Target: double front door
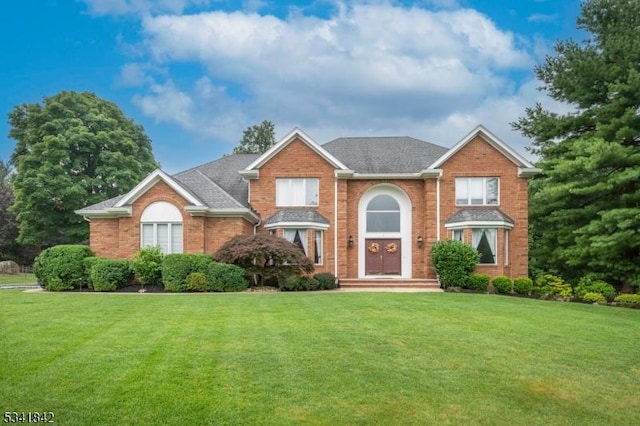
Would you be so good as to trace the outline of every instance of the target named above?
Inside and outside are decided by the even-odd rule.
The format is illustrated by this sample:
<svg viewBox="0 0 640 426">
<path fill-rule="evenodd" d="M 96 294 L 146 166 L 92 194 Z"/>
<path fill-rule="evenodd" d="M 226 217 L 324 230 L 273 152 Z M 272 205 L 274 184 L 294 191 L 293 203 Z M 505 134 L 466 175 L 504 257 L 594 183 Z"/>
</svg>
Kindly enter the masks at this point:
<svg viewBox="0 0 640 426">
<path fill-rule="evenodd" d="M 366 275 L 401 275 L 401 240 L 398 238 L 367 238 L 365 241 L 365 271 Z"/>
</svg>

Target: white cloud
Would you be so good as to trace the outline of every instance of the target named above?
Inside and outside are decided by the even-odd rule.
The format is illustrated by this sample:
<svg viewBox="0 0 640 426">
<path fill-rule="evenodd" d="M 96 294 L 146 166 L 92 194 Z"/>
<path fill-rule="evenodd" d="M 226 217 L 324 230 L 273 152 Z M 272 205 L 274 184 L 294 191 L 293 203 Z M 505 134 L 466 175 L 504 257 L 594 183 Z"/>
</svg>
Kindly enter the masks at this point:
<svg viewBox="0 0 640 426">
<path fill-rule="evenodd" d="M 409 135 L 450 146 L 480 122 L 510 143 L 514 140 L 520 152 L 527 141 L 510 130 L 509 122 L 516 120 L 537 96 L 519 90 L 519 83 L 511 80 L 511 72 L 523 73 L 532 68 L 534 58 L 520 45 L 521 40 L 512 33 L 500 30 L 487 16 L 470 9 L 432 11 L 417 7 L 407 8 L 381 1 L 347 6 L 338 4 L 338 12 L 326 19 L 295 13 L 285 18 L 238 11 L 229 13 L 218 11 L 187 15 L 146 16 L 142 22 L 142 41 L 154 66 L 170 71 L 176 65 L 194 64 L 205 72 L 196 82 L 176 84 L 174 79 L 162 84 L 151 84 L 148 94 L 136 96 L 135 102 L 144 112 L 160 121 L 174 122 L 192 131 L 218 138 L 222 141 L 235 141 L 246 126 L 268 119 L 275 123 L 281 135 L 298 125 L 320 142 L 343 135 Z M 141 81 L 151 70 L 127 69 L 131 81 Z M 254 7 L 263 7 L 259 0 Z"/>
</svg>

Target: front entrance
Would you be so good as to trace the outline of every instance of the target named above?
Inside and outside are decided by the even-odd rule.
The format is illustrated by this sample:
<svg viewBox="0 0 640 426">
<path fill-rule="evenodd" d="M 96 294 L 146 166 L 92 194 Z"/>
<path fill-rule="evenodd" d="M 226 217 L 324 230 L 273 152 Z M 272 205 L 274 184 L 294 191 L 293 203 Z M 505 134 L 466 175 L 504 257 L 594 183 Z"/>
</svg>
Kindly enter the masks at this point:
<svg viewBox="0 0 640 426">
<path fill-rule="evenodd" d="M 396 238 L 378 239 L 368 237 L 365 241 L 365 271 L 366 275 L 401 275 L 401 240 Z"/>
</svg>

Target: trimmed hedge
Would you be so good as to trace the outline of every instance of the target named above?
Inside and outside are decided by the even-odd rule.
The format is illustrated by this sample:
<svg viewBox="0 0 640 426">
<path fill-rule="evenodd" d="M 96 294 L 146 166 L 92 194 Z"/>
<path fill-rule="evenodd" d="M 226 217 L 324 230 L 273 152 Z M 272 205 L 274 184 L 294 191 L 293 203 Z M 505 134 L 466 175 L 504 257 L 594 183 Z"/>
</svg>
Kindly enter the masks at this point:
<svg viewBox="0 0 640 426">
<path fill-rule="evenodd" d="M 90 277 L 94 291 L 103 292 L 114 291 L 119 288 L 125 287 L 129 285 L 133 282 L 134 276 L 130 260 L 101 259 L 100 261 L 95 262 L 91 268 Z"/>
<path fill-rule="evenodd" d="M 41 286 L 47 290 L 52 291 L 62 291 L 66 290 L 79 289 L 88 282 L 88 278 L 84 260 L 85 258 L 95 256 L 88 246 L 80 245 L 58 245 L 44 250 L 34 261 L 33 271 Z"/>
<path fill-rule="evenodd" d="M 312 291 L 320 289 L 320 283 L 315 278 L 311 277 L 300 277 L 293 275 L 295 276 L 290 276 L 283 280 L 279 282 L 279 287 L 281 291 Z"/>
<path fill-rule="evenodd" d="M 433 264 L 440 281 L 442 287 L 445 288 L 453 286 L 462 286 L 466 284 L 471 274 L 475 269 L 480 257 L 479 252 L 470 246 L 458 241 L 450 240 L 436 241 L 432 247 L 431 255 Z"/>
<path fill-rule="evenodd" d="M 606 304 L 607 302 L 606 298 L 601 294 L 600 293 L 592 292 L 588 292 L 590 293 L 586 293 L 581 297 L 584 302 L 589 303 Z"/>
<path fill-rule="evenodd" d="M 187 290 L 197 292 L 206 292 L 209 286 L 207 276 L 204 272 L 193 272 L 188 275 L 186 282 Z"/>
<path fill-rule="evenodd" d="M 464 288 L 476 291 L 485 292 L 487 291 L 490 281 L 490 276 L 487 274 L 471 274 Z"/>
<path fill-rule="evenodd" d="M 640 307 L 640 294 L 622 294 L 615 297 L 614 302 L 617 304 L 635 307 Z"/>
<path fill-rule="evenodd" d="M 493 286 L 496 292 L 502 294 L 508 294 L 512 292 L 513 288 L 513 284 L 512 280 L 508 277 L 504 276 L 496 276 L 492 281 Z"/>
<path fill-rule="evenodd" d="M 188 276 L 194 272 L 200 272 L 206 274 L 209 266 L 213 261 L 212 257 L 208 255 L 198 254 L 170 254 L 165 256 L 162 265 L 162 281 L 166 292 L 185 292 L 188 290 L 187 281 Z"/>
<path fill-rule="evenodd" d="M 319 284 L 319 289 L 322 290 L 334 289 L 338 287 L 337 279 L 335 275 L 329 272 L 324 272 L 320 273 L 313 274 L 313 277 Z"/>
<path fill-rule="evenodd" d="M 236 265 L 224 263 L 212 262 L 208 267 L 208 288 L 210 291 L 221 292 L 237 292 L 246 290 L 249 286 L 249 283 L 246 278 L 246 271 L 242 268 Z"/>
<path fill-rule="evenodd" d="M 513 290 L 518 294 L 524 295 L 528 295 L 532 293 L 533 287 L 533 282 L 530 278 L 526 277 L 518 277 L 513 280 Z"/>
</svg>

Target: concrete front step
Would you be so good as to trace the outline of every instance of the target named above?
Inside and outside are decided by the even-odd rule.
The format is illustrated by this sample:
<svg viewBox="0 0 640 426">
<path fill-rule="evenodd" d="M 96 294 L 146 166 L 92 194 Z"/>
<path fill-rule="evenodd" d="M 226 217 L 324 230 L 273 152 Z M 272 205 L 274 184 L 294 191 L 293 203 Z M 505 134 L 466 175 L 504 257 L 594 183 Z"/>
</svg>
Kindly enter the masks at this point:
<svg viewBox="0 0 640 426">
<path fill-rule="evenodd" d="M 404 289 L 416 291 L 442 291 L 442 290 L 436 279 L 399 279 L 377 278 L 371 278 L 367 279 L 340 279 L 340 288 L 346 290 L 402 290 Z"/>
</svg>

